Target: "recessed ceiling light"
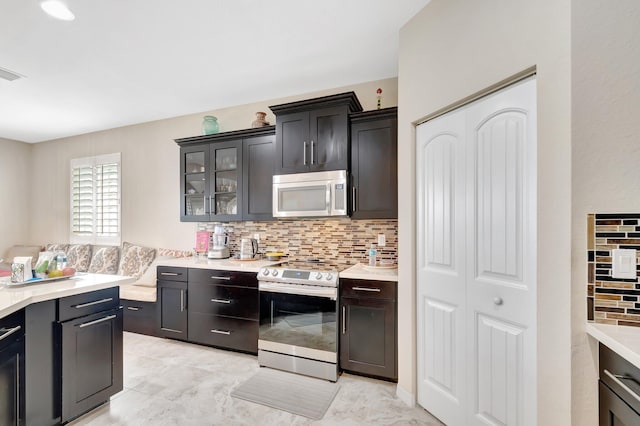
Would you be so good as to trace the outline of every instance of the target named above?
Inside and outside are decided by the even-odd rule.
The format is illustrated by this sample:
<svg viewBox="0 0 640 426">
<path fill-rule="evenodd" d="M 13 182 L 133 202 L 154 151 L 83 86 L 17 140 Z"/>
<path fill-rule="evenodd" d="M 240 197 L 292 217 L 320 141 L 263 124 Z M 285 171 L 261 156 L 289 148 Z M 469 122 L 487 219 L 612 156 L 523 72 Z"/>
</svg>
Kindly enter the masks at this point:
<svg viewBox="0 0 640 426">
<path fill-rule="evenodd" d="M 48 0 L 40 3 L 42 9 L 49 15 L 57 19 L 68 21 L 71 21 L 75 19 L 75 16 L 64 3 L 58 0 Z"/>
</svg>

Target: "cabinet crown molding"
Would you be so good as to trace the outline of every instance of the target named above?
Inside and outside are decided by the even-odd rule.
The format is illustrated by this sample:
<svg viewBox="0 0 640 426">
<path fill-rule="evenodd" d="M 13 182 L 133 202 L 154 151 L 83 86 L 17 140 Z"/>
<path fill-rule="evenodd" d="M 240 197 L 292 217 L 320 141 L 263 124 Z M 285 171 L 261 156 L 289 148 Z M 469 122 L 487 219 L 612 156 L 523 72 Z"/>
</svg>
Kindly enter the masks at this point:
<svg viewBox="0 0 640 426">
<path fill-rule="evenodd" d="M 273 113 L 277 115 L 293 111 L 298 112 L 308 110 L 312 110 L 320 108 L 347 105 L 350 113 L 363 111 L 362 105 L 353 91 L 343 93 L 321 97 L 271 106 L 269 107 Z"/>
</svg>

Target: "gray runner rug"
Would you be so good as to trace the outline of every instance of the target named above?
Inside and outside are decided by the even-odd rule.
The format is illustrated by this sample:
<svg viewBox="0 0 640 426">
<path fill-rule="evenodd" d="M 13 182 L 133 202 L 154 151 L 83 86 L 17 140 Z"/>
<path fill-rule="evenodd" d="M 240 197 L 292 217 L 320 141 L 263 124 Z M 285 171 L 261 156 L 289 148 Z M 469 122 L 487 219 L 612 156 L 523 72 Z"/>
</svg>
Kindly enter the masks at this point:
<svg viewBox="0 0 640 426">
<path fill-rule="evenodd" d="M 231 396 L 282 410 L 312 419 L 319 420 L 323 417 L 333 400 L 339 389 L 339 385 L 323 380 L 262 367 L 260 371 L 243 383 L 239 385 L 231 392 Z"/>
</svg>

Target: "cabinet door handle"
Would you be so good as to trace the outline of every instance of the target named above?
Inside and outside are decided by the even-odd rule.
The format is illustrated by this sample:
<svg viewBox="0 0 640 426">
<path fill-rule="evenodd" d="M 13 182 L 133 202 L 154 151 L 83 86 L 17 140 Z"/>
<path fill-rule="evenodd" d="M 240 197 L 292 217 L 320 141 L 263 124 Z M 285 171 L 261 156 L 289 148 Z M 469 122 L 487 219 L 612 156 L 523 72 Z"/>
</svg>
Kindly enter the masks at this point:
<svg viewBox="0 0 640 426">
<path fill-rule="evenodd" d="M 165 276 L 178 276 L 182 274 L 170 272 L 161 272 L 160 275 Z"/>
<path fill-rule="evenodd" d="M 230 304 L 231 302 L 231 300 L 217 299 L 211 299 L 211 302 L 218 303 L 226 304 Z"/>
<path fill-rule="evenodd" d="M 217 276 L 212 276 L 209 278 L 213 279 L 222 280 L 231 280 L 231 277 Z"/>
<path fill-rule="evenodd" d="M 344 304 L 342 307 L 342 334 L 346 334 L 346 307 Z"/>
<path fill-rule="evenodd" d="M 110 320 L 116 318 L 116 315 L 108 315 L 108 316 L 92 321 L 80 324 L 79 327 L 82 328 L 96 324 Z"/>
<path fill-rule="evenodd" d="M 203 198 L 202 196 L 202 208 L 205 209 L 204 215 L 205 214 L 207 214 L 206 207 L 207 209 L 207 197 L 206 194 Z M 209 212 L 207 213 L 211 213 L 211 197 L 209 197 Z"/>
<path fill-rule="evenodd" d="M 621 379 L 626 379 L 633 380 L 633 378 L 625 376 L 622 376 L 618 374 L 613 374 L 605 368 L 603 373 L 610 377 L 609 378 L 615 382 L 638 402 L 640 402 L 640 396 L 636 393 L 628 386 L 623 383 Z"/>
<path fill-rule="evenodd" d="M 352 187 L 352 210 L 354 213 L 357 209 L 356 206 L 356 186 Z"/>
<path fill-rule="evenodd" d="M 307 143 L 305 140 L 303 143 L 303 165 L 307 166 Z"/>
<path fill-rule="evenodd" d="M 21 326 L 16 326 L 16 327 L 9 329 L 3 334 L 0 337 L 0 341 L 6 338 L 12 334 L 20 330 L 21 328 Z"/>
<path fill-rule="evenodd" d="M 74 308 L 79 309 L 99 304 L 106 303 L 114 300 L 112 299 L 114 298 L 106 298 L 104 299 L 103 299 L 86 303 L 75 305 Z"/>
<path fill-rule="evenodd" d="M 225 331 L 221 330 L 213 329 L 209 331 L 211 332 L 211 333 L 227 335 L 230 335 L 231 333 L 231 331 Z"/>
<path fill-rule="evenodd" d="M 134 311 L 138 311 L 141 309 L 137 307 L 128 306 L 130 307 L 127 307 L 127 310 Z"/>
<path fill-rule="evenodd" d="M 376 292 L 381 292 L 381 289 L 377 288 L 359 287 L 353 287 L 352 289 L 356 291 Z"/>
<path fill-rule="evenodd" d="M 185 309 L 184 296 L 185 291 L 184 290 L 180 290 L 180 311 L 183 312 L 184 312 Z"/>
<path fill-rule="evenodd" d="M 312 139 L 311 141 L 311 147 L 310 145 L 311 153 L 311 165 L 315 164 L 314 163 L 314 149 L 315 143 Z"/>
</svg>

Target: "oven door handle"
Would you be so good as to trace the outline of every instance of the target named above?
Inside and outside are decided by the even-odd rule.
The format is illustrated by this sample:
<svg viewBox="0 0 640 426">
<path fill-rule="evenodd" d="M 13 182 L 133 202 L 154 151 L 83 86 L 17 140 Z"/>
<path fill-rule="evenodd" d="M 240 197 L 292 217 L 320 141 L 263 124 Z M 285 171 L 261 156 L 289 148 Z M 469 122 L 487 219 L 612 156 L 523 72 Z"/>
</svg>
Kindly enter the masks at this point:
<svg viewBox="0 0 640 426">
<path fill-rule="evenodd" d="M 273 283 L 261 281 L 259 283 L 259 292 L 266 292 L 288 294 L 320 297 L 333 300 L 337 300 L 337 288 L 333 287 L 310 286 L 298 285 L 289 285 L 282 283 Z"/>
</svg>

